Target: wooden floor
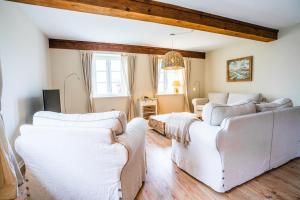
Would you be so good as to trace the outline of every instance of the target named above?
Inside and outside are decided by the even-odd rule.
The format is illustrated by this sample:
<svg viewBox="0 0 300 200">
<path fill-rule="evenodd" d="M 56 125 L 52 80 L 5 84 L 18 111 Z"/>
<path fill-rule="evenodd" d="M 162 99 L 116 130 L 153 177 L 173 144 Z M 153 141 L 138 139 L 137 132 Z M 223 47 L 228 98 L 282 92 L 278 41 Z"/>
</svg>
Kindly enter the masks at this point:
<svg viewBox="0 0 300 200">
<path fill-rule="evenodd" d="M 300 159 L 296 159 L 281 167 L 264 174 L 250 181 L 223 194 L 215 192 L 207 186 L 196 180 L 180 169 L 171 161 L 171 141 L 163 136 L 155 132 L 150 130 L 147 135 L 147 165 L 148 163 L 146 182 L 136 198 L 142 200 L 166 200 L 170 199 L 189 200 L 229 200 L 242 200 L 246 199 L 253 200 L 259 200 L 264 199 L 268 200 L 272 199 L 296 200 L 296 199 L 300 200 Z"/>
</svg>

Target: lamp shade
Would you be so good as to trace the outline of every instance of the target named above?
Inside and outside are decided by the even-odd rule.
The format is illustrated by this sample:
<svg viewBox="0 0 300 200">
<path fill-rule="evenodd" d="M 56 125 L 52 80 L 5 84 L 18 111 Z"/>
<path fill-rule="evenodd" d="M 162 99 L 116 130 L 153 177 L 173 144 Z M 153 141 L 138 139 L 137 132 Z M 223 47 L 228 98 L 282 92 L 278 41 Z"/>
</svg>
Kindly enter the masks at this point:
<svg viewBox="0 0 300 200">
<path fill-rule="evenodd" d="M 182 56 L 179 52 L 173 51 L 168 51 L 164 56 L 162 63 L 162 69 L 167 70 L 176 70 L 183 69 L 184 67 L 184 61 Z"/>
<path fill-rule="evenodd" d="M 180 81 L 176 80 L 174 80 L 172 84 L 173 87 L 180 87 L 181 85 Z"/>
</svg>

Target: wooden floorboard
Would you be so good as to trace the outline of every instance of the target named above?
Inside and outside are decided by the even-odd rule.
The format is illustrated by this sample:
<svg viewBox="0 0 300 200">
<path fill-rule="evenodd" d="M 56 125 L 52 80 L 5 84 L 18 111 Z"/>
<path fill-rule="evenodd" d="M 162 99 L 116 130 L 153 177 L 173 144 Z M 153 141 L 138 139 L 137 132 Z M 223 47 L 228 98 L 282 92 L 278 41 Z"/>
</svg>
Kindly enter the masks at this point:
<svg viewBox="0 0 300 200">
<path fill-rule="evenodd" d="M 171 199 L 186 200 L 257 200 L 300 200 L 300 158 L 291 161 L 287 164 L 264 174 L 254 179 L 223 194 L 214 191 L 204 184 L 193 178 L 183 171 L 176 167 L 176 166 L 171 160 L 171 141 L 158 133 L 157 133 L 149 129 L 147 136 L 147 144 L 146 148 L 147 154 L 147 174 L 145 183 L 137 196 L 137 200 L 167 200 Z"/>
</svg>

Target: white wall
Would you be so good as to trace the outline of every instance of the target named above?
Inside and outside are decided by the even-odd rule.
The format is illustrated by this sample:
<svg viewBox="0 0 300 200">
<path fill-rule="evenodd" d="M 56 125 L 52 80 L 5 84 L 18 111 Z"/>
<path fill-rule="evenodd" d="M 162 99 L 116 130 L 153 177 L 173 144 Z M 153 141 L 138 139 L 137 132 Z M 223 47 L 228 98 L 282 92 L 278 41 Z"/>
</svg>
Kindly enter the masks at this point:
<svg viewBox="0 0 300 200">
<path fill-rule="evenodd" d="M 239 44 L 232 45 L 207 53 L 207 58 L 205 61 L 205 94 L 212 91 L 229 92 L 257 92 L 261 93 L 266 97 L 271 100 L 275 98 L 284 97 L 288 97 L 292 99 L 296 105 L 300 105 L 300 25 L 298 25 L 285 30 L 280 30 L 279 35 L 279 40 L 267 43 L 251 41 L 244 42 Z M 253 73 L 253 82 L 238 82 L 234 83 L 226 82 L 226 61 L 230 59 L 238 58 L 246 56 L 254 56 Z"/>
<path fill-rule="evenodd" d="M 47 38 L 17 9 L 8 2 L 0 1 L 0 54 L 2 65 L 3 85 L 2 108 L 3 117 L 4 117 L 6 133 L 12 145 L 16 137 L 19 133 L 19 125 L 30 122 L 35 111 L 42 109 L 42 89 L 47 88 L 48 86 L 48 45 Z"/>
<path fill-rule="evenodd" d="M 73 113 L 83 113 L 87 111 L 86 92 L 85 93 L 80 63 L 79 50 L 54 49 L 50 49 L 50 57 L 52 73 L 52 87 L 61 90 L 61 94 L 63 93 L 63 79 L 69 74 L 73 72 L 77 73 L 81 78 L 80 82 L 75 78 L 68 80 L 68 87 L 66 97 L 67 97 L 66 102 L 68 112 Z M 136 69 L 135 100 L 143 96 L 152 96 L 152 92 L 150 78 L 148 55 L 144 54 L 137 54 L 136 65 Z M 108 111 L 113 109 L 118 110 L 126 111 L 127 105 L 127 97 L 108 97 L 106 98 L 98 98 L 94 99 L 94 106 L 96 112 Z M 165 113 L 175 111 L 184 111 L 184 100 L 183 95 L 165 95 L 159 97 L 160 109 L 161 113 Z M 201 87 L 200 92 L 204 95 L 204 61 L 200 59 L 192 59 L 192 64 L 191 83 L 199 79 Z M 190 94 L 193 96 L 198 96 L 199 90 Z M 63 95 L 61 95 L 63 101 Z"/>
</svg>

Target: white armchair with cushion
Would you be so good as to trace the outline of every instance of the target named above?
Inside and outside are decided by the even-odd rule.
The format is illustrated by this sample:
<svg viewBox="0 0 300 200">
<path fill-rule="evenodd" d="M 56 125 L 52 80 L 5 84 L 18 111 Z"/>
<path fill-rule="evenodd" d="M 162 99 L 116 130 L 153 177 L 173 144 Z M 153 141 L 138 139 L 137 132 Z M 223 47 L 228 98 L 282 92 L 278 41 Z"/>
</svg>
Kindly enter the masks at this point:
<svg viewBox="0 0 300 200">
<path fill-rule="evenodd" d="M 203 111 L 204 106 L 209 102 L 212 103 L 223 104 L 227 104 L 229 105 L 244 101 L 252 101 L 256 103 L 260 103 L 261 99 L 261 95 L 256 93 L 250 94 L 252 93 L 246 94 L 248 93 L 222 93 L 218 92 L 220 93 L 208 93 L 208 98 L 196 98 L 192 100 L 192 103 L 194 107 L 194 113 L 195 113 L 201 116 Z"/>
<path fill-rule="evenodd" d="M 85 114 L 81 115 L 70 115 L 46 112 L 39 112 L 34 115 L 33 125 L 24 125 L 20 128 L 21 134 L 16 140 L 15 147 L 18 154 L 23 158 L 26 168 L 26 184 L 30 198 L 34 200 L 75 199 L 121 199 L 133 200 L 140 189 L 145 178 L 146 169 L 145 154 L 145 136 L 147 129 L 147 124 L 145 120 L 140 118 L 133 119 L 126 125 L 126 118 L 124 113 L 115 111 L 115 112 Z"/>
<path fill-rule="evenodd" d="M 267 171 L 280 166 L 290 160 L 300 156 L 300 107 L 291 107 L 292 103 L 287 100 L 280 100 L 268 105 L 268 111 L 262 112 L 256 112 L 256 105 L 252 102 L 242 102 L 231 105 L 227 105 L 214 103 L 209 103 L 204 106 L 203 113 L 203 121 L 197 121 L 192 123 L 189 129 L 190 139 L 191 140 L 188 146 L 184 145 L 172 139 L 172 159 L 176 164 L 180 168 L 195 178 L 209 186 L 217 192 L 226 192 L 232 188 L 252 179 L 262 174 Z"/>
</svg>

